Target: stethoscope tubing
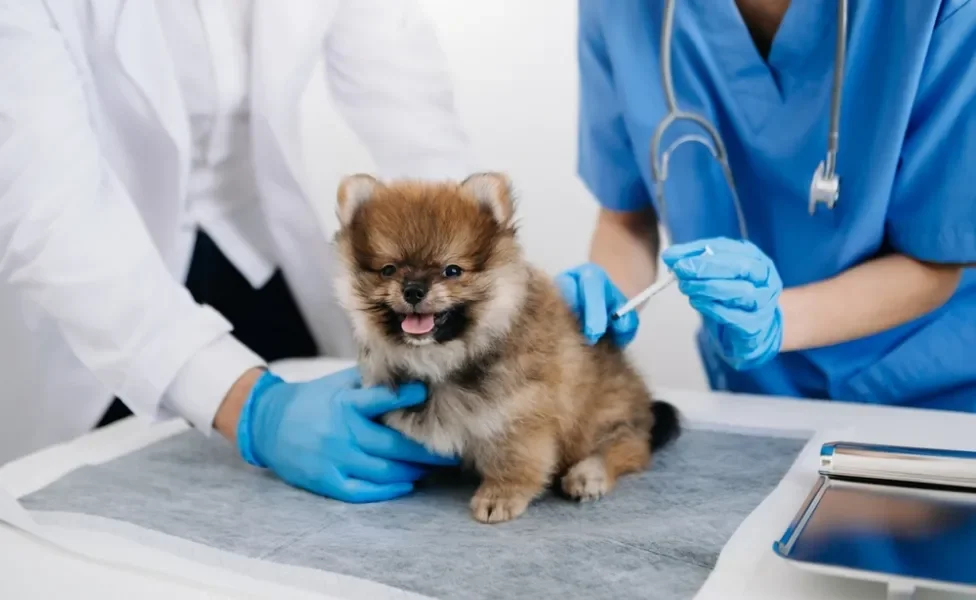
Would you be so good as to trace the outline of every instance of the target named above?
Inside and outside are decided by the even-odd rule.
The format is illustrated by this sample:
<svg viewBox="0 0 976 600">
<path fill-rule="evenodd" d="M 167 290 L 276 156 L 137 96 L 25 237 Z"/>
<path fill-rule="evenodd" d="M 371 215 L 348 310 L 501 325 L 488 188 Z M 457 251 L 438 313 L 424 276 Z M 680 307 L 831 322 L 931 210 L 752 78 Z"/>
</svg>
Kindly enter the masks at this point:
<svg viewBox="0 0 976 600">
<path fill-rule="evenodd" d="M 660 70 L 667 112 L 655 129 L 650 147 L 651 171 L 659 206 L 659 221 L 667 230 L 666 201 L 664 197 L 664 184 L 667 179 L 670 155 L 684 142 L 697 142 L 709 148 L 713 156 L 721 165 L 724 177 L 732 195 L 740 235 L 743 240 L 748 240 L 748 230 L 729 162 L 726 148 L 716 127 L 701 115 L 679 109 L 674 89 L 671 60 L 671 46 L 676 0 L 666 0 L 661 31 Z M 835 64 L 826 154 L 823 173 L 814 174 L 831 180 L 836 177 L 836 160 L 839 144 L 839 125 L 842 96 L 841 92 L 846 60 L 846 39 L 848 8 L 848 0 L 837 0 L 837 39 L 835 45 Z M 708 137 L 692 134 L 681 136 L 661 153 L 661 145 L 664 134 L 671 125 L 682 120 L 695 123 L 704 130 Z"/>
</svg>

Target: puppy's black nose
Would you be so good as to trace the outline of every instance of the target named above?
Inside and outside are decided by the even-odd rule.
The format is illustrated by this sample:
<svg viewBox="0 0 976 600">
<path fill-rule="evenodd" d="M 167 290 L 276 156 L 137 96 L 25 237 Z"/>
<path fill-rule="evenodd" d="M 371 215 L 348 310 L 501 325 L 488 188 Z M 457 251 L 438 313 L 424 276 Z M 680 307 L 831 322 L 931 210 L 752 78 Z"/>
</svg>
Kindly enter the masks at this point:
<svg viewBox="0 0 976 600">
<path fill-rule="evenodd" d="M 427 291 L 425 283 L 412 281 L 405 283 L 403 290 L 404 299 L 411 305 L 415 305 L 421 302 L 424 298 Z"/>
</svg>

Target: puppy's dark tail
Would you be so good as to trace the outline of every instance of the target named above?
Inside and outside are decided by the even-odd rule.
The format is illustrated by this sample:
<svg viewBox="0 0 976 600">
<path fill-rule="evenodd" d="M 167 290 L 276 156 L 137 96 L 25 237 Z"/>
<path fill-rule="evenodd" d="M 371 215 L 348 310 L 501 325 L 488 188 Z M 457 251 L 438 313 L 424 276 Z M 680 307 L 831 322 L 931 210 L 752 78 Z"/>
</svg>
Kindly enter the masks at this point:
<svg viewBox="0 0 976 600">
<path fill-rule="evenodd" d="M 678 438 L 681 433 L 680 415 L 678 410 L 668 402 L 654 400 L 651 405 L 653 417 L 653 424 L 651 430 L 651 450 L 656 451 L 664 447 Z"/>
</svg>

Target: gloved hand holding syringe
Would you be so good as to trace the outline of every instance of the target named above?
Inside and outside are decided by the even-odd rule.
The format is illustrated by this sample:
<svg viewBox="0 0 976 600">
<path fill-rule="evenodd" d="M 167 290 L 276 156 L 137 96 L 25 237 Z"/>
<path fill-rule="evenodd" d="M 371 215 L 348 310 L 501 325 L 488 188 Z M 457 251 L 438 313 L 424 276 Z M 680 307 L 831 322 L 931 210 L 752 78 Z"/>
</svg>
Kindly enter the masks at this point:
<svg viewBox="0 0 976 600">
<path fill-rule="evenodd" d="M 663 279 L 655 282 L 635 296 L 611 315 L 611 319 L 616 320 L 622 316 L 635 309 L 677 281 L 677 279 L 670 270 Z M 704 254 L 709 255 L 714 254 L 710 247 L 706 245 L 704 249 Z"/>
</svg>

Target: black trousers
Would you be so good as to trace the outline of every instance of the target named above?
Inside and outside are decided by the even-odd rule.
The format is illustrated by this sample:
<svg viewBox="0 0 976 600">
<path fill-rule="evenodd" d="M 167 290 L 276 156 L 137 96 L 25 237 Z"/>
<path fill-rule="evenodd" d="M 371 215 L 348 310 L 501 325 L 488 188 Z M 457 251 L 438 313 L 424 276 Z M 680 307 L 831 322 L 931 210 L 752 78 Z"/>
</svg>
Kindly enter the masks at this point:
<svg viewBox="0 0 976 600">
<path fill-rule="evenodd" d="M 233 324 L 235 337 L 267 360 L 272 361 L 285 358 L 312 357 L 318 355 L 318 349 L 310 332 L 280 271 L 276 273 L 262 289 L 255 290 L 227 259 L 205 232 L 198 231 L 186 285 L 196 302 L 208 304 L 224 315 Z M 96 427 L 101 427 L 130 415 L 131 411 L 116 397 Z"/>
</svg>

